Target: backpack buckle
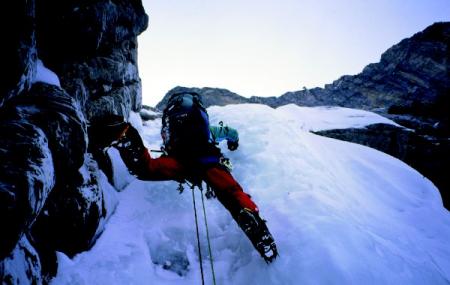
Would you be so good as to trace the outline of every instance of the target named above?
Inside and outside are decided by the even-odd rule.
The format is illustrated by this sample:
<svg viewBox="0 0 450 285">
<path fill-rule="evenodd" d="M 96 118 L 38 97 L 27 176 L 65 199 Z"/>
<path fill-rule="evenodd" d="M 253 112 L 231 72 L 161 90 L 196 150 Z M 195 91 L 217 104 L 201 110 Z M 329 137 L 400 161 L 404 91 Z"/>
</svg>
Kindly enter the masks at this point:
<svg viewBox="0 0 450 285">
<path fill-rule="evenodd" d="M 228 158 L 224 157 L 220 157 L 219 164 L 223 166 L 230 172 L 233 170 L 233 166 L 231 162 Z"/>
</svg>

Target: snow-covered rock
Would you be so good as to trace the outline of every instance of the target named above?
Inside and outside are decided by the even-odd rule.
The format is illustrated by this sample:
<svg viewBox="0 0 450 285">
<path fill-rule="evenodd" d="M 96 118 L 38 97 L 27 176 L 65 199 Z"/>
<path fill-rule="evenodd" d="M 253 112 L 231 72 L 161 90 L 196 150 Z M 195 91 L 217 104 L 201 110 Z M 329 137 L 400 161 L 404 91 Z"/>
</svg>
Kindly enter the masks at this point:
<svg viewBox="0 0 450 285">
<path fill-rule="evenodd" d="M 26 237 L 22 237 L 12 252 L 0 264 L 0 280 L 1 284 L 42 284 L 43 280 L 41 273 L 41 265 L 39 256 Z"/>
<path fill-rule="evenodd" d="M 375 113 L 363 110 L 340 107 L 331 107 L 327 106 L 315 107 L 303 107 L 292 104 L 288 104 L 277 108 L 277 112 L 282 113 L 290 119 L 296 122 L 301 122 L 301 129 L 308 131 L 319 131 L 335 129 L 362 128 L 374 124 L 387 124 L 400 127 L 397 123 Z"/>
<path fill-rule="evenodd" d="M 40 82 L 48 84 L 58 86 L 56 87 L 61 87 L 59 79 L 57 75 L 51 70 L 46 67 L 42 61 L 38 59 L 37 61 L 36 68 L 36 74 L 33 80 L 33 83 Z"/>
<path fill-rule="evenodd" d="M 4 283 L 3 277 L 8 277 L 7 283 L 38 284 L 56 271 L 56 250 L 71 256 L 89 248 L 103 229 L 103 225 L 115 208 L 115 191 L 100 171 L 97 164 L 87 152 L 86 118 L 101 118 L 106 115 L 119 114 L 128 118 L 132 110 L 139 111 L 141 104 L 141 85 L 137 65 L 137 35 L 147 28 L 148 19 L 140 1 L 52 1 L 19 0 L 6 3 L 1 7 L 8 17 L 4 17 L 3 50 L 3 71 L 0 87 L 0 160 L 2 164 L 0 168 L 0 284 Z M 26 282 L 20 272 L 27 266 L 25 258 L 15 258 L 12 264 L 5 257 L 18 252 L 13 251 L 22 236 L 30 237 L 30 251 L 37 252 L 33 256 L 40 265 L 34 268 Z M 17 266 L 17 270 L 4 271 L 4 266 Z"/>
<path fill-rule="evenodd" d="M 141 84 L 137 64 L 137 36 L 147 28 L 148 18 L 140 1 L 117 0 L 113 1 L 84 1 L 70 0 L 64 1 L 52 0 L 50 1 L 36 1 L 36 13 L 38 17 L 36 28 L 39 57 L 47 67 L 56 72 L 61 82 L 61 86 L 79 102 L 88 120 L 110 114 L 118 114 L 127 117 L 131 110 L 138 111 L 141 105 Z"/>
<path fill-rule="evenodd" d="M 0 260 L 4 258 L 15 248 L 17 243 L 34 221 L 41 211 L 48 196 L 55 183 L 54 176 L 54 171 L 53 158 L 49 148 L 48 141 L 42 129 L 35 126 L 28 120 L 9 120 L 0 124 L 0 162 L 0 229 L 1 233 L 0 246 Z"/>
</svg>

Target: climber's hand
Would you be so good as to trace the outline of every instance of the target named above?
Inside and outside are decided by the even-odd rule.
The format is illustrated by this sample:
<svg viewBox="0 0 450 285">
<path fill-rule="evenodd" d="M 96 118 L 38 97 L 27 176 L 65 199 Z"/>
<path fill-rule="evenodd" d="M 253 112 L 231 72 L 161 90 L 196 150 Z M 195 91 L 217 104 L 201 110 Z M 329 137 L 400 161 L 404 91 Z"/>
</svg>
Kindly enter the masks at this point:
<svg viewBox="0 0 450 285">
<path fill-rule="evenodd" d="M 111 146 L 121 138 L 125 133 L 129 127 L 129 123 L 124 121 L 123 117 L 119 116 L 110 116 L 110 118 L 103 118 L 102 120 L 98 120 L 88 125 L 89 147 L 91 149 L 104 149 Z"/>
</svg>

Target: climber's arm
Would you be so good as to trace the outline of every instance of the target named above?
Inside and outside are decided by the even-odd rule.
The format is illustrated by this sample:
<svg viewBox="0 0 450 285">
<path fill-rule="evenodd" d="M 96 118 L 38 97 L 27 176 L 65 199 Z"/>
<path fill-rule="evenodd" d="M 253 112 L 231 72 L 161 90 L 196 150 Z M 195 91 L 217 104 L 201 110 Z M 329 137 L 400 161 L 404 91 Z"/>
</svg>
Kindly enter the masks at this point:
<svg viewBox="0 0 450 285">
<path fill-rule="evenodd" d="M 223 140 L 227 140 L 228 149 L 233 150 L 237 149 L 239 140 L 239 135 L 236 129 L 232 128 L 228 126 L 223 126 L 223 124 L 219 125 L 221 126 L 210 126 L 211 135 L 214 142 L 218 143 L 219 142 Z"/>
<path fill-rule="evenodd" d="M 142 180 L 173 180 L 182 181 L 184 178 L 184 171 L 182 166 L 174 158 L 166 157 L 152 158 L 148 149 L 144 145 L 140 136 L 136 129 L 131 126 L 129 126 L 125 133 L 114 147 L 118 149 L 123 160 L 129 171 L 138 178 Z"/>
</svg>

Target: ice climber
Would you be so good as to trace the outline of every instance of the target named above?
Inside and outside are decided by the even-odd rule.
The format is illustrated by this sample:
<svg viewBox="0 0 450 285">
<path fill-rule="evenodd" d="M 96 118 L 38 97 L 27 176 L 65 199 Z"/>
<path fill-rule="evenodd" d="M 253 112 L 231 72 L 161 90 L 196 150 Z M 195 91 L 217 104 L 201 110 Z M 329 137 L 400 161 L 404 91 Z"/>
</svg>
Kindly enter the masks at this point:
<svg viewBox="0 0 450 285">
<path fill-rule="evenodd" d="M 270 263 L 278 254 L 274 240 L 266 225 L 265 221 L 260 217 L 258 207 L 244 191 L 231 174 L 229 160 L 224 157 L 217 145 L 222 140 L 227 140 L 227 145 L 230 150 L 236 150 L 239 142 L 238 132 L 234 129 L 220 123 L 219 126 L 210 126 L 207 112 L 203 105 L 199 94 L 192 92 L 179 92 L 171 96 L 163 113 L 161 135 L 163 139 L 164 154 L 157 158 L 152 158 L 149 151 L 144 145 L 138 131 L 128 123 L 121 121 L 115 123 L 107 122 L 100 123 L 90 128 L 90 132 L 94 132 L 93 136 L 97 137 L 107 129 L 108 135 L 120 138 L 110 145 L 117 148 L 129 171 L 139 179 L 152 181 L 173 180 L 181 182 L 188 181 L 194 185 L 200 185 L 203 180 L 213 190 L 216 197 L 231 214 L 234 219 L 244 232 L 263 259 Z M 107 148 L 102 147 L 103 151 Z"/>
</svg>

